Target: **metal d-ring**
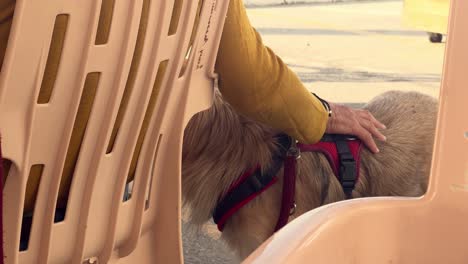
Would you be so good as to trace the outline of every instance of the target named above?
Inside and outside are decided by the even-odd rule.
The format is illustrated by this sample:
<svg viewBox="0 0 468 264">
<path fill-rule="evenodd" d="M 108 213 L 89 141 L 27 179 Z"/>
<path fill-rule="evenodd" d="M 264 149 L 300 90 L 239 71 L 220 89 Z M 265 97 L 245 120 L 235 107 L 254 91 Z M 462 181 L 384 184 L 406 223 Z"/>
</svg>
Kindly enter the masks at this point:
<svg viewBox="0 0 468 264">
<path fill-rule="evenodd" d="M 296 213 L 296 209 L 297 207 L 296 203 L 294 203 L 292 209 L 291 207 L 289 215 L 291 216 L 295 214 Z"/>
<path fill-rule="evenodd" d="M 301 157 L 301 152 L 299 148 L 297 146 L 298 141 L 294 139 L 292 139 L 291 145 L 288 151 L 287 152 L 287 156 L 294 157 L 297 159 L 300 159 Z"/>
</svg>

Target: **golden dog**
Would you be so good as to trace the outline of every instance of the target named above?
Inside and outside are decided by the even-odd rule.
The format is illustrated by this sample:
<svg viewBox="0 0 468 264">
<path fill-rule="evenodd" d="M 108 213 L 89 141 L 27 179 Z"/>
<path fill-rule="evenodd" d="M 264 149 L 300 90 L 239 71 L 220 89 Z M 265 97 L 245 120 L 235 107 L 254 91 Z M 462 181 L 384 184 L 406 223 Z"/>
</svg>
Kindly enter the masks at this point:
<svg viewBox="0 0 468 264">
<path fill-rule="evenodd" d="M 185 129 L 183 152 L 182 184 L 184 205 L 189 206 L 191 223 L 200 226 L 209 221 L 219 200 L 244 171 L 258 164 L 263 168 L 271 167 L 272 155 L 277 151 L 278 145 L 274 137 L 279 132 L 239 114 L 216 92 L 213 107 L 194 116 Z M 386 125 L 387 129 L 383 131 L 387 138 L 387 142 L 378 142 L 380 154 L 373 154 L 363 146 L 361 153 L 360 175 L 352 194 L 352 198 L 375 196 L 420 196 L 425 193 L 430 168 L 437 112 L 437 99 L 415 92 L 403 92 L 391 91 L 376 97 L 364 107 L 380 121 Z M 278 182 L 243 207 L 226 222 L 222 237 L 233 250 L 242 258 L 246 257 L 264 241 L 273 234 L 281 206 L 283 169 L 277 173 Z M 303 153 L 297 164 L 295 201 L 297 205 L 296 213 L 289 220 L 317 207 L 345 199 L 345 194 L 329 163 L 323 154 L 313 152 Z"/>
</svg>

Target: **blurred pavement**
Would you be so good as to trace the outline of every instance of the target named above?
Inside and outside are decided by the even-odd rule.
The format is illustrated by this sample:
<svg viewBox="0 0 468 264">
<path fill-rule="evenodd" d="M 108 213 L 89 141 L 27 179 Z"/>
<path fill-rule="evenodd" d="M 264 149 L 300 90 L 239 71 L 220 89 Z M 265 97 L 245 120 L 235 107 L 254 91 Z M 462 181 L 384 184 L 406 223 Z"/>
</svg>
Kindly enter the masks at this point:
<svg viewBox="0 0 468 264">
<path fill-rule="evenodd" d="M 244 0 L 245 5 L 248 7 L 268 6 L 281 5 L 302 4 L 308 4 L 327 3 L 336 3 L 347 2 L 368 1 L 388 1 L 386 0 Z"/>
</svg>

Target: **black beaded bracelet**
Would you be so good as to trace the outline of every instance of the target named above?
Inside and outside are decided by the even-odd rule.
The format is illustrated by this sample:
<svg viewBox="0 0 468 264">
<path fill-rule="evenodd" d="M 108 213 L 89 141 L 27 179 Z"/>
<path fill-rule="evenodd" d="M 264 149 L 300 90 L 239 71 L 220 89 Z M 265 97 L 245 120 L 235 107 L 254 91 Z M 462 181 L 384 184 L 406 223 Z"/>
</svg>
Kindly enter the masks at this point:
<svg viewBox="0 0 468 264">
<path fill-rule="evenodd" d="M 325 100 L 321 98 L 314 93 L 312 93 L 322 104 L 327 112 L 329 117 L 331 117 L 332 113 L 331 107 L 330 107 L 329 103 Z"/>
</svg>

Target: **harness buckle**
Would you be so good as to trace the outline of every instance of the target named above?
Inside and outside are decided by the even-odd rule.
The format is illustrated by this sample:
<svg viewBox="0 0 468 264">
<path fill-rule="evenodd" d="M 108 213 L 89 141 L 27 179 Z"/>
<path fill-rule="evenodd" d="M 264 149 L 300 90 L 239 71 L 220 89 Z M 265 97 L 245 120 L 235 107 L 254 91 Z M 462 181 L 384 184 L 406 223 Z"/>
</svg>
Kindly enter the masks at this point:
<svg viewBox="0 0 468 264">
<path fill-rule="evenodd" d="M 352 196 L 352 192 L 355 187 L 356 180 L 357 180 L 356 166 L 356 162 L 353 157 L 350 159 L 343 159 L 341 160 L 340 173 L 340 181 L 345 194 L 347 198 L 351 198 Z"/>
<path fill-rule="evenodd" d="M 286 154 L 289 157 L 295 157 L 296 159 L 296 160 L 301 158 L 301 152 L 299 148 L 297 146 L 298 141 L 294 139 L 292 139 L 291 145 Z"/>
<path fill-rule="evenodd" d="M 356 162 L 353 157 L 350 159 L 343 159 L 341 160 L 340 173 L 340 177 L 342 182 L 352 182 L 354 186 L 354 182 L 356 181 Z"/>
</svg>

